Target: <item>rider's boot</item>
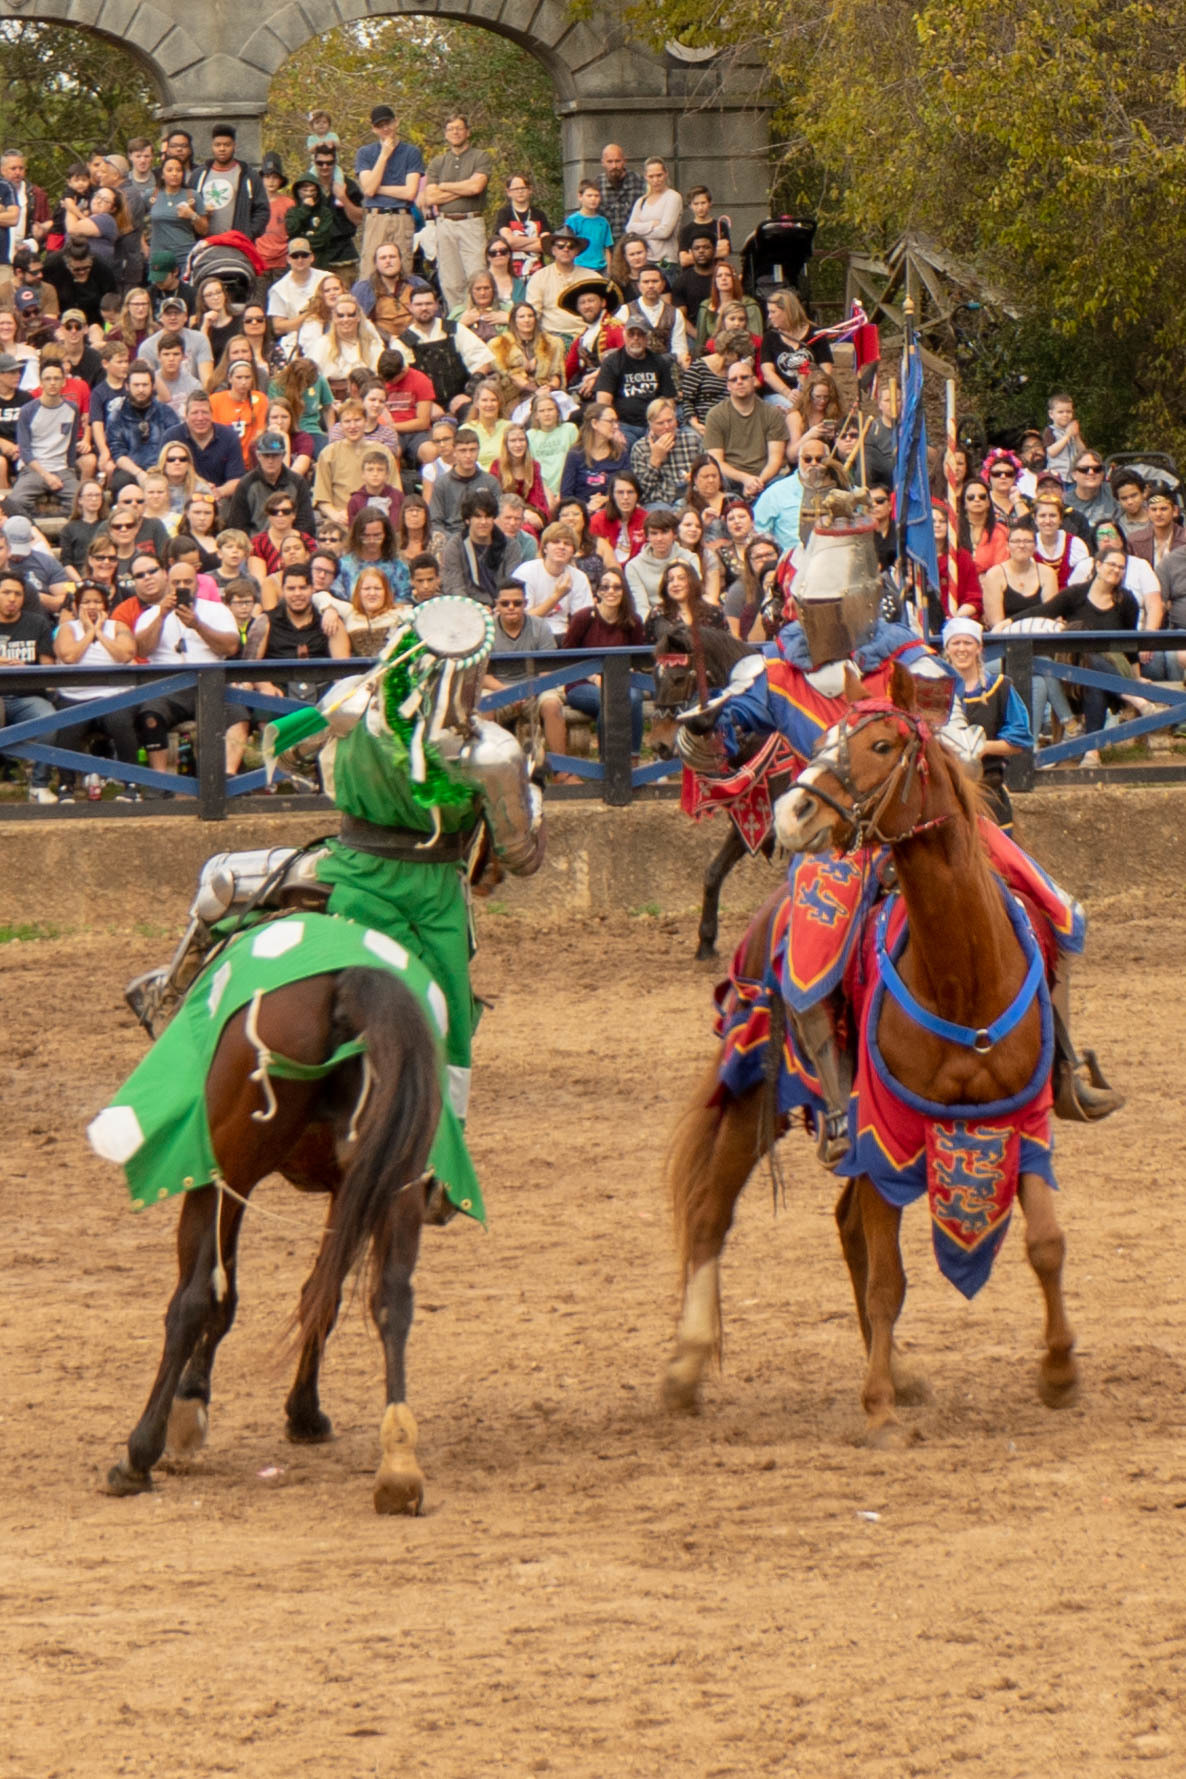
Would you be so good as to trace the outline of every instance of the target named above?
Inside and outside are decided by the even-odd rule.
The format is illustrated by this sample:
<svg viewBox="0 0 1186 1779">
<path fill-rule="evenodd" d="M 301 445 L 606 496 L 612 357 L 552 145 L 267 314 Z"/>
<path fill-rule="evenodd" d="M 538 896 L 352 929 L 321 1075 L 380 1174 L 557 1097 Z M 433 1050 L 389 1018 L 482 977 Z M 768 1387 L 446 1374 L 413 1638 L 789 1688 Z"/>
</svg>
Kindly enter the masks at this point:
<svg viewBox="0 0 1186 1779">
<path fill-rule="evenodd" d="M 1125 1105 L 1125 1098 L 1106 1081 L 1093 1050 L 1087 1048 L 1079 1056 L 1072 1041 L 1070 1027 L 1069 984 L 1070 967 L 1067 958 L 1060 956 L 1051 990 L 1055 1038 L 1055 1055 L 1053 1069 L 1054 1108 L 1056 1116 L 1068 1121 L 1093 1122 L 1104 1118 Z"/>
<path fill-rule="evenodd" d="M 841 1034 L 840 1022 L 843 1015 L 843 1005 L 838 996 L 831 994 L 804 1011 L 788 1011 L 796 1040 L 814 1068 L 826 1102 L 826 1110 L 817 1119 L 817 1154 L 825 1166 L 833 1170 L 848 1152 L 848 1105 L 853 1083 L 853 1063 L 850 1051 Z"/>
</svg>

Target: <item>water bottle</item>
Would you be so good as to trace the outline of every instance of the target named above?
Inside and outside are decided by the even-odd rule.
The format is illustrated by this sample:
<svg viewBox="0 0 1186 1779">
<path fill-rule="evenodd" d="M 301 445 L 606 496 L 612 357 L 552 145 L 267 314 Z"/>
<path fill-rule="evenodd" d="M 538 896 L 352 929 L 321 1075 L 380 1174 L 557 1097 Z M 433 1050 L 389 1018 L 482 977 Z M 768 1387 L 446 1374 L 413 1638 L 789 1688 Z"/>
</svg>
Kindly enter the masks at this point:
<svg viewBox="0 0 1186 1779">
<path fill-rule="evenodd" d="M 187 734 L 180 737 L 177 750 L 177 769 L 180 775 L 196 776 L 196 758 L 192 738 Z"/>
<path fill-rule="evenodd" d="M 92 772 L 85 775 L 84 784 L 88 801 L 97 801 L 101 799 L 102 793 L 102 780 L 99 774 Z"/>
</svg>

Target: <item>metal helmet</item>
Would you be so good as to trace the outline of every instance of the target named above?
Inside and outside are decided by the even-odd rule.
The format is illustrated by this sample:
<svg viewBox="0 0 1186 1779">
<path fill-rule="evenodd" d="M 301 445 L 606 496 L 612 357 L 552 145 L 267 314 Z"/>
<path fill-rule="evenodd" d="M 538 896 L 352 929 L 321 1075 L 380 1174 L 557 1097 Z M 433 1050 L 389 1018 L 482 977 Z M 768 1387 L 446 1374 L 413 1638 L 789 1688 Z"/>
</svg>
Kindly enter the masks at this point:
<svg viewBox="0 0 1186 1779">
<path fill-rule="evenodd" d="M 469 735 L 481 692 L 485 667 L 494 644 L 494 625 L 491 610 L 467 596 L 442 595 L 416 606 L 410 627 L 425 648 L 420 658 L 420 671 L 431 676 L 434 692 L 432 728 L 438 734 L 445 729 L 460 737 Z"/>
<path fill-rule="evenodd" d="M 806 547 L 803 562 L 791 588 L 798 615 L 814 668 L 848 658 L 871 637 L 877 625 L 881 589 L 871 519 L 851 511 L 837 511 L 835 505 L 831 512 L 821 511 Z M 850 495 L 833 496 L 833 502 L 850 506 L 856 499 Z"/>
<path fill-rule="evenodd" d="M 416 607 L 408 622 L 394 630 L 375 671 L 377 696 L 370 701 L 366 720 L 374 735 L 393 730 L 407 745 L 413 793 L 428 783 L 433 760 L 439 768 L 455 760 L 465 740 L 471 735 L 485 667 L 494 642 L 493 614 L 486 606 L 467 596 L 437 596 Z"/>
</svg>

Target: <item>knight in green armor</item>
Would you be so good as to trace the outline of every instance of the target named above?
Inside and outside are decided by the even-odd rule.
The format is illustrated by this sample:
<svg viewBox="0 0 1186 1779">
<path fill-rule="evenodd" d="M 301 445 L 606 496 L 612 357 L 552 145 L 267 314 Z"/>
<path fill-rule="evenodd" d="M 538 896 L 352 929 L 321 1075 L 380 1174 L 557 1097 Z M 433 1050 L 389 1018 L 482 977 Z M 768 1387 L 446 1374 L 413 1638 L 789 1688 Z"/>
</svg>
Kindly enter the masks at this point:
<svg viewBox="0 0 1186 1779">
<path fill-rule="evenodd" d="M 474 600 L 446 596 L 425 603 L 392 635 L 377 666 L 364 675 L 336 683 L 316 707 L 282 717 L 265 733 L 265 758 L 304 771 L 316 757 L 326 789 L 342 813 L 340 832 L 315 850 L 224 854 L 207 862 L 191 912 L 191 923 L 170 965 L 129 985 L 128 1000 L 149 1030 L 191 982 L 214 942 L 247 908 L 318 907 L 389 935 L 422 961 L 444 996 L 448 1015 L 446 1045 L 449 1098 L 463 1120 L 468 1102 L 475 1006 L 468 978 L 472 942 L 466 867 L 484 826 L 498 860 L 513 874 L 530 875 L 543 860 L 544 832 L 539 792 L 529 783 L 528 761 L 512 735 L 475 715 L 482 674 L 494 640 L 491 614 Z"/>
</svg>

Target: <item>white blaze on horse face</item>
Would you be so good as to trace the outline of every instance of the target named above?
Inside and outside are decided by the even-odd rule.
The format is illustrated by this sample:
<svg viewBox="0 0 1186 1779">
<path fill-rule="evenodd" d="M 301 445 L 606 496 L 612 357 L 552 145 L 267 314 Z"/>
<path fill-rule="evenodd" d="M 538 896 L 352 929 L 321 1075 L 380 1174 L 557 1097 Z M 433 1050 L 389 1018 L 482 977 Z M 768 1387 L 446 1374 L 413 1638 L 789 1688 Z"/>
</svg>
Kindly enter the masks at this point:
<svg viewBox="0 0 1186 1779">
<path fill-rule="evenodd" d="M 830 833 L 836 818 L 833 810 L 805 788 L 818 780 L 827 770 L 839 770 L 839 726 L 834 726 L 823 737 L 810 763 L 800 774 L 795 783 L 776 803 L 774 809 L 774 825 L 779 844 L 789 852 L 802 852 L 818 848 Z"/>
</svg>

